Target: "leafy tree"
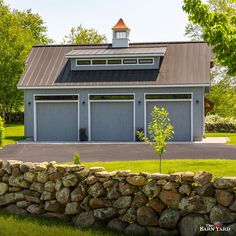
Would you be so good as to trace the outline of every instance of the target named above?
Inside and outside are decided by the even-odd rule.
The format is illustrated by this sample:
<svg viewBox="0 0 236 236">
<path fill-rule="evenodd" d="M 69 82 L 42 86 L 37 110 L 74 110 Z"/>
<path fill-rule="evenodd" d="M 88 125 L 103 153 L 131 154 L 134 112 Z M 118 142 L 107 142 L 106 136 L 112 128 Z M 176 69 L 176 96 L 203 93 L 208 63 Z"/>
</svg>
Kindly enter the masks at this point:
<svg viewBox="0 0 236 236">
<path fill-rule="evenodd" d="M 166 149 L 167 141 L 171 139 L 172 138 L 172 134 L 174 134 L 174 129 L 172 125 L 170 124 L 170 120 L 168 116 L 168 112 L 164 108 L 160 108 L 156 106 L 154 106 L 152 113 L 152 120 L 153 121 L 148 124 L 148 131 L 150 138 L 146 137 L 142 131 L 137 131 L 137 136 L 138 134 L 139 139 L 145 141 L 145 143 L 153 147 L 155 153 L 159 154 L 159 171 L 161 174 L 161 166 L 162 156 Z"/>
<path fill-rule="evenodd" d="M 81 25 L 77 26 L 79 27 L 72 27 L 70 31 L 69 35 L 65 36 L 63 41 L 64 43 L 73 44 L 97 44 L 106 43 L 107 41 L 107 39 L 105 35 L 104 34 L 100 34 L 94 29 L 92 29 L 86 28 Z"/>
<path fill-rule="evenodd" d="M 213 80 L 212 85 L 210 89 L 210 93 L 206 94 L 206 97 L 214 103 L 213 111 L 210 113 L 217 114 L 222 117 L 236 117 L 236 84 L 234 80 L 233 82 L 231 78 L 226 77 L 218 81 Z"/>
<path fill-rule="evenodd" d="M 31 48 L 35 44 L 39 44 L 53 42 L 46 35 L 46 28 L 42 19 L 38 14 L 34 14 L 29 10 L 21 12 L 17 10 L 11 10 L 8 6 L 4 4 L 3 0 L 0 0 L 0 111 L 1 115 L 5 120 L 6 114 L 10 114 L 14 111 L 22 110 L 23 102 L 23 92 L 17 89 L 17 83 L 25 67 L 25 62 Z"/>
<path fill-rule="evenodd" d="M 217 62 L 222 66 L 227 67 L 227 73 L 232 76 L 236 76 L 236 11 L 236 0 L 215 0 L 217 1 L 209 0 L 210 5 L 202 3 L 202 0 L 184 0 L 184 4 L 183 7 L 184 11 L 188 13 L 189 19 L 194 25 L 196 33 L 196 27 L 200 27 L 202 30 L 202 35 L 197 35 L 204 39 L 207 43 L 213 46 L 213 51 L 215 55 Z"/>
</svg>

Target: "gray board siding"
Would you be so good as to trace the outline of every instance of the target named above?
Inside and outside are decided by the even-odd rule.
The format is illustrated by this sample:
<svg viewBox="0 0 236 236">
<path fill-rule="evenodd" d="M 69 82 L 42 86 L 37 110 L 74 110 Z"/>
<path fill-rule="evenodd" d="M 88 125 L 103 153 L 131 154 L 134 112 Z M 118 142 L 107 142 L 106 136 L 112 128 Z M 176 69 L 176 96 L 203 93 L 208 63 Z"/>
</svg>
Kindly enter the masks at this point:
<svg viewBox="0 0 236 236">
<path fill-rule="evenodd" d="M 78 141 L 78 108 L 77 103 L 67 103 L 63 102 L 57 103 L 50 103 L 37 103 L 37 131 L 37 140 L 40 141 Z"/>
<path fill-rule="evenodd" d="M 155 105 L 161 108 L 164 107 L 167 111 L 169 113 L 169 117 L 171 121 L 171 124 L 174 128 L 174 132 L 173 136 L 172 141 L 187 141 L 191 140 L 191 102 L 187 101 L 176 101 L 156 102 L 151 101 L 147 102 L 147 131 L 148 129 L 148 123 L 152 121 L 152 118 L 151 113 Z"/>
<path fill-rule="evenodd" d="M 34 103 L 33 99 L 35 94 L 79 94 L 80 112 L 79 111 L 80 128 L 86 128 L 88 131 L 88 94 L 104 94 L 127 93 L 135 93 L 135 125 L 136 129 L 140 128 L 144 128 L 144 93 L 181 93 L 185 92 L 193 93 L 193 134 L 194 140 L 198 140 L 203 137 L 204 119 L 204 87 L 197 87 L 193 88 L 187 87 L 178 88 L 132 88 L 128 89 L 114 88 L 109 88 L 97 89 L 93 88 L 89 89 L 62 89 L 58 90 L 54 89 L 48 90 L 39 89 L 29 90 L 25 90 L 24 97 L 25 95 L 25 136 L 33 139 L 34 131 Z"/>
<path fill-rule="evenodd" d="M 91 103 L 91 141 L 134 141 L 134 132 L 133 127 L 134 129 L 133 118 L 133 101 L 129 102 L 111 102 L 107 103 L 101 102 L 95 102 Z"/>
<path fill-rule="evenodd" d="M 95 86 L 102 85 L 100 86 L 117 85 L 129 85 L 138 84 L 165 85 L 198 84 L 210 84 L 210 71 L 211 51 L 209 46 L 205 43 L 172 43 L 162 44 L 164 43 L 148 44 L 141 43 L 139 44 L 130 44 L 130 47 L 142 47 L 153 48 L 162 46 L 166 46 L 166 52 L 157 77 L 155 81 L 143 81 L 133 82 L 129 81 L 125 82 L 80 82 L 72 83 L 66 82 L 62 84 L 57 82 L 59 77 L 63 74 L 68 60 L 65 56 L 66 54 L 74 49 L 89 48 L 93 49 L 96 48 L 109 48 L 111 45 L 81 46 L 71 45 L 57 46 L 39 46 L 33 47 L 27 61 L 26 68 L 18 84 L 18 88 L 47 86 L 48 87 L 59 86 Z"/>
</svg>

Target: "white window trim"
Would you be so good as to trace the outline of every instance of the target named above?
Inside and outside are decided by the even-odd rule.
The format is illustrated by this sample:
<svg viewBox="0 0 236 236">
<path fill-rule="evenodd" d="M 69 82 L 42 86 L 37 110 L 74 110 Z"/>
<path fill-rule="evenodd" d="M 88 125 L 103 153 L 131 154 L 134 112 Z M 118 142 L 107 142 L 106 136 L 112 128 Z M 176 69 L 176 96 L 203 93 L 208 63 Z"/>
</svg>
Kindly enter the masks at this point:
<svg viewBox="0 0 236 236">
<path fill-rule="evenodd" d="M 116 67 L 123 66 L 131 66 L 150 65 L 154 65 L 155 63 L 154 57 L 143 58 L 141 57 L 135 57 L 125 58 L 121 57 L 123 58 L 114 58 L 104 59 L 100 58 L 98 59 L 76 59 L 76 64 L 75 62 L 76 67 L 84 67 L 105 66 L 111 67 L 112 66 L 118 66 Z M 108 60 L 113 60 L 111 59 L 117 60 L 121 60 L 121 64 L 108 64 Z M 106 62 L 106 64 L 93 64 L 92 61 L 94 60 L 105 60 Z M 124 64 L 123 61 L 125 60 L 137 60 L 137 63 L 133 64 Z M 88 65 L 78 65 L 78 61 L 83 61 L 86 60 L 90 61 L 90 64 Z M 140 58 L 141 59 L 151 59 L 152 61 L 152 63 L 139 63 Z"/>
<path fill-rule="evenodd" d="M 33 138 L 36 143 L 37 139 L 37 103 L 63 103 L 67 102 L 70 103 L 77 103 L 77 107 L 78 113 L 77 115 L 78 119 L 77 124 L 78 128 L 77 132 L 78 136 L 77 140 L 79 141 L 79 137 L 80 123 L 80 98 L 79 94 L 33 94 L 33 124 L 34 136 Z M 67 96 L 65 95 L 71 96 L 76 95 L 74 96 L 78 96 L 78 100 L 35 100 L 35 97 L 38 96 Z"/>
<path fill-rule="evenodd" d="M 136 119 L 135 112 L 136 114 L 135 107 L 135 93 L 95 93 L 93 94 L 88 94 L 88 141 L 91 142 L 91 103 L 98 103 L 115 102 L 128 102 L 133 103 L 133 140 L 135 143 L 136 129 Z M 90 100 L 90 95 L 133 95 L 134 97 L 133 99 L 127 100 Z"/>
<path fill-rule="evenodd" d="M 191 109 L 190 114 L 191 118 L 190 116 L 191 121 L 190 124 L 191 142 L 193 142 L 193 118 L 194 120 L 193 113 L 193 92 L 167 92 L 163 93 L 144 93 L 144 131 L 145 137 L 147 134 L 147 102 L 159 101 L 162 102 L 180 101 L 186 102 L 186 101 L 190 102 Z M 146 95 L 150 95 L 153 94 L 187 94 L 191 94 L 191 99 L 146 99 Z"/>
</svg>

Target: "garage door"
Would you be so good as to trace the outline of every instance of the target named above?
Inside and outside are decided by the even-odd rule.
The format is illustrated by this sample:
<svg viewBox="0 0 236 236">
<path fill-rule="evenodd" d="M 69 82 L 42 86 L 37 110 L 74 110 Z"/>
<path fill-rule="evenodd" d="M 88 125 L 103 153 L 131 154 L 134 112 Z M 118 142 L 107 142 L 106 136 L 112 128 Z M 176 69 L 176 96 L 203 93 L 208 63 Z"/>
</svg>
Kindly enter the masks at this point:
<svg viewBox="0 0 236 236">
<path fill-rule="evenodd" d="M 90 124 L 91 136 L 91 141 L 134 141 L 134 113 L 133 102 L 131 101 L 126 102 L 122 101 L 108 101 L 110 102 L 102 101 L 90 102 L 90 114 L 91 120 Z"/>
<path fill-rule="evenodd" d="M 36 114 L 37 136 L 37 141 L 78 141 L 78 102 L 65 102 L 40 102 L 36 103 Z"/>
<path fill-rule="evenodd" d="M 147 119 L 146 125 L 148 125 L 148 123 L 152 121 L 152 117 L 151 114 L 154 106 L 163 107 L 168 111 L 170 120 L 171 120 L 171 124 L 174 126 L 174 130 L 175 134 L 173 135 L 173 139 L 170 141 L 191 141 L 191 102 L 189 101 L 164 101 L 166 102 L 147 101 L 146 105 L 146 109 Z"/>
</svg>

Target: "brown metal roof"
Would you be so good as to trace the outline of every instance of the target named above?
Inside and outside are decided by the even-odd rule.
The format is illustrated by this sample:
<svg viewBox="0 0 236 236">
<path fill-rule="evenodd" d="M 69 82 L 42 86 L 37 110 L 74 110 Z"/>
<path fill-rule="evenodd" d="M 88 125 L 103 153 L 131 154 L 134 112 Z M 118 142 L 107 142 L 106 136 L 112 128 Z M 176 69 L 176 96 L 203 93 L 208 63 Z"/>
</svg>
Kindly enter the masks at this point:
<svg viewBox="0 0 236 236">
<path fill-rule="evenodd" d="M 99 82 L 95 80 L 94 82 L 90 81 L 85 81 L 81 82 L 77 81 L 70 82 L 67 78 L 61 78 L 69 74 L 66 73 L 66 67 L 68 63 L 68 59 L 64 56 L 73 50 L 90 49 L 103 49 L 107 50 L 111 48 L 111 44 L 93 45 L 60 45 L 34 46 L 27 60 L 26 68 L 18 84 L 18 88 L 65 86 L 98 86 L 121 85 L 171 85 L 194 84 L 210 84 L 210 72 L 211 50 L 207 44 L 202 42 L 173 42 L 169 43 L 130 43 L 130 49 L 135 48 L 146 48 L 146 50 L 159 50 L 160 47 L 166 47 L 166 52 L 161 65 L 159 73 L 156 76 L 156 80 L 132 81 L 120 81 L 108 80 Z"/>
</svg>

